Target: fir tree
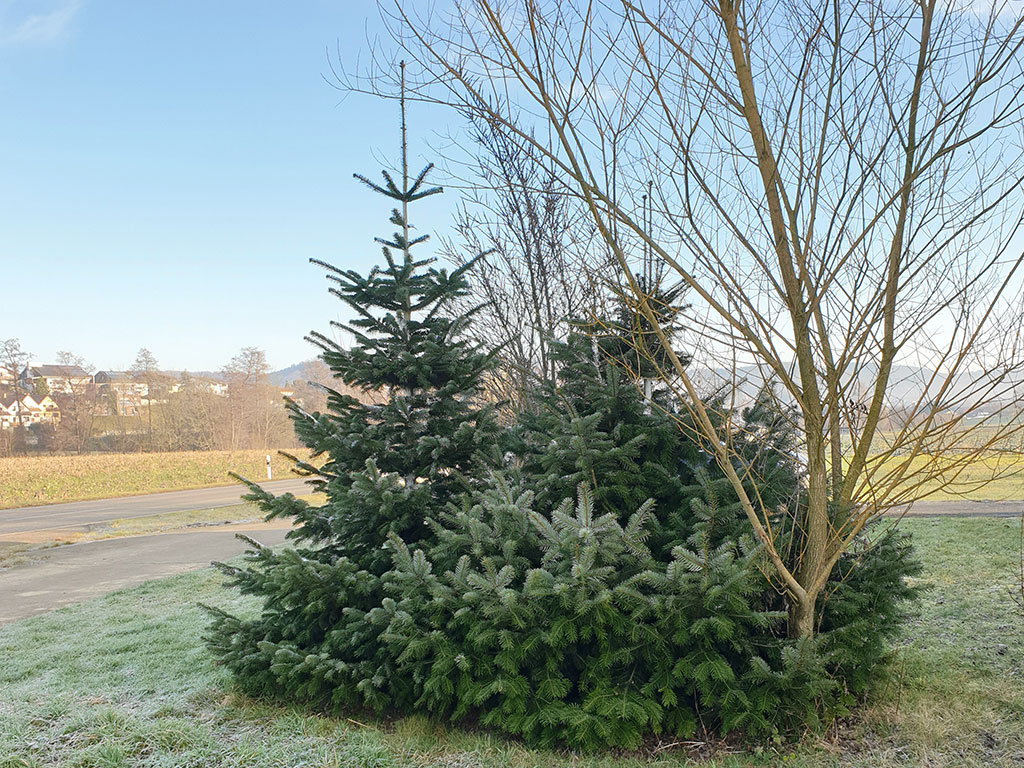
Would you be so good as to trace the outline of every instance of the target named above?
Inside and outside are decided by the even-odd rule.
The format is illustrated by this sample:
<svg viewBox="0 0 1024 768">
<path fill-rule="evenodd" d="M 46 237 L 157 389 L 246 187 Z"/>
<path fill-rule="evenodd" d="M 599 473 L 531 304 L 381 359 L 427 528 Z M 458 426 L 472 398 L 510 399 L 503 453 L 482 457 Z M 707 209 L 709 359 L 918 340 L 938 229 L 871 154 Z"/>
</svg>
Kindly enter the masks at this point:
<svg viewBox="0 0 1024 768">
<path fill-rule="evenodd" d="M 296 549 L 276 553 L 257 545 L 244 568 L 223 568 L 243 592 L 260 596 L 265 604 L 260 618 L 246 622 L 217 610 L 207 639 L 216 654 L 249 689 L 348 704 L 401 705 L 408 698 L 408 682 L 389 672 L 392 666 L 375 620 L 384 598 L 379 577 L 390 568 L 392 557 L 385 544 L 393 536 L 415 544 L 432 535 L 427 521 L 473 484 L 474 464 L 493 451 L 498 429 L 490 406 L 482 404 L 482 381 L 494 358 L 467 339 L 471 314 L 455 315 L 452 305 L 468 293 L 467 274 L 474 262 L 449 272 L 412 253 L 428 236 L 414 234 L 409 215 L 410 204 L 443 191 L 425 183 L 431 167 L 409 176 L 404 91 L 401 106 L 401 172 L 397 177 L 384 170 L 381 185 L 356 175 L 365 186 L 395 202 L 390 220 L 397 230 L 389 239 L 380 239 L 384 263 L 365 276 L 324 263 L 332 292 L 354 312 L 355 320 L 341 326 L 355 338 L 351 348 L 343 348 L 324 334 L 312 333 L 308 338 L 322 349 L 322 358 L 340 381 L 369 395 L 361 400 L 328 387 L 325 413 L 308 413 L 291 401 L 289 407 L 298 435 L 315 460 L 295 463 L 327 501 L 316 506 L 287 494 L 275 498 L 251 482 L 249 499 L 261 505 L 268 517 L 291 516 L 297 525 L 288 535 Z"/>
<path fill-rule="evenodd" d="M 622 349 L 619 342 L 578 332 L 571 333 L 565 343 L 553 345 L 553 357 L 560 366 L 558 387 L 541 387 L 534 393 L 538 405 L 521 414 L 515 449 L 521 460 L 524 483 L 533 491 L 541 505 L 554 505 L 573 494 L 580 483 L 588 484 L 601 511 L 626 515 L 650 498 L 655 501 L 655 514 L 651 524 L 653 549 L 663 556 L 688 539 L 696 520 L 692 504 L 702 502 L 706 483 L 714 483 L 718 496 L 731 511 L 717 523 L 718 542 L 736 539 L 748 525 L 729 482 L 713 458 L 692 437 L 697 431 L 688 426 L 689 415 L 673 411 L 662 390 L 642 391 L 643 381 L 632 378 L 612 351 Z M 737 468 L 768 509 L 798 509 L 802 492 L 795 462 L 796 436 L 791 415 L 779 410 L 767 391 L 739 414 L 732 438 L 744 465 Z M 724 413 L 724 405 L 717 403 L 710 411 Z M 706 481 L 697 478 L 701 471 L 707 475 Z"/>
<path fill-rule="evenodd" d="M 314 457 L 327 457 L 319 469 L 303 466 L 314 475 L 313 486 L 327 494 L 329 502 L 319 507 L 287 505 L 274 513 L 294 514 L 299 527 L 290 536 L 316 548 L 318 558 L 347 556 L 361 567 L 378 574 L 386 570 L 391 560 L 381 547 L 391 533 L 413 542 L 428 534 L 425 520 L 462 490 L 475 462 L 492 448 L 497 430 L 491 407 L 481 406 L 482 380 L 494 365 L 493 353 L 483 352 L 466 334 L 473 312 L 455 315 L 454 304 L 468 294 L 467 274 L 476 259 L 449 273 L 435 266 L 434 258 L 416 259 L 412 250 L 428 240 L 428 235 L 414 235 L 409 216 L 410 204 L 443 191 L 425 183 L 431 164 L 413 178 L 409 177 L 404 97 L 401 104 L 401 174 L 398 181 L 386 170 L 381 185 L 355 173 L 363 185 L 397 203 L 389 220 L 397 228 L 390 239 L 376 238 L 382 247 L 383 263 L 364 275 L 313 260 L 327 271 L 330 290 L 356 314 L 350 323 L 331 323 L 349 332 L 355 340 L 350 348 L 341 347 L 324 334 L 313 332 L 307 338 L 322 349 L 321 357 L 338 379 L 355 389 L 376 395 L 368 403 L 328 388 L 328 413 L 310 414 L 290 403 L 297 433 Z"/>
<path fill-rule="evenodd" d="M 579 331 L 570 334 L 565 343 L 554 344 L 552 356 L 560 367 L 557 387 L 540 387 L 534 395 L 538 406 L 523 412 L 517 433 L 519 440 L 516 450 L 521 459 L 524 479 L 542 506 L 554 506 L 574 494 L 580 483 L 588 484 L 601 511 L 627 515 L 649 499 L 655 499 L 658 518 L 652 525 L 657 531 L 660 518 L 686 502 L 682 489 L 692 482 L 692 466 L 707 461 L 695 443 L 685 440 L 676 422 L 661 408 L 650 409 L 641 390 L 622 367 L 594 343 L 594 338 Z"/>
<path fill-rule="evenodd" d="M 679 317 L 686 307 L 680 303 L 684 292 L 683 285 L 663 286 L 661 280 L 646 273 L 637 278 L 640 299 L 620 295 L 613 316 L 610 320 L 598 321 L 589 326 L 588 332 L 597 342 L 602 352 L 630 372 L 633 378 L 642 383 L 642 389 L 648 400 L 653 396 L 654 382 L 671 369 L 668 355 L 649 319 L 639 309 L 639 302 L 645 302 L 658 321 L 658 325 L 669 340 L 679 331 Z M 685 352 L 675 350 L 683 365 L 688 365 L 690 358 Z"/>
</svg>

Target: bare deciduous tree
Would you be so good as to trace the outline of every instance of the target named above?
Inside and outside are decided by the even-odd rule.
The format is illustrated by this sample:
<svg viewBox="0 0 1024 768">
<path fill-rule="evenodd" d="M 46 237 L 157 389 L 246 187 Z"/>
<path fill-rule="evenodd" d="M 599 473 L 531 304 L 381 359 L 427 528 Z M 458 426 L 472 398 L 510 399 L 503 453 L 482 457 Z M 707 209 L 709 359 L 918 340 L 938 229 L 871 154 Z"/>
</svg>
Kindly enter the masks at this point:
<svg viewBox="0 0 1024 768">
<path fill-rule="evenodd" d="M 225 398 L 216 394 L 210 388 L 183 371 L 173 392 L 169 392 L 162 409 L 162 441 L 169 450 L 215 450 L 220 447 L 218 440 L 218 425 L 222 421 L 228 405 Z"/>
<path fill-rule="evenodd" d="M 0 343 L 0 368 L 7 373 L 11 381 L 12 392 L 16 402 L 16 414 L 17 424 L 12 429 L 9 447 L 11 454 L 23 449 L 24 433 L 24 419 L 22 409 L 22 398 L 24 393 L 21 389 L 19 377 L 30 357 L 29 353 L 22 350 L 19 338 L 9 338 Z"/>
<path fill-rule="evenodd" d="M 270 369 L 264 351 L 254 347 L 245 347 L 222 370 L 222 374 L 228 385 L 229 433 L 229 444 L 232 449 L 243 447 L 268 448 L 271 436 L 282 432 L 287 422 L 286 414 L 270 384 L 267 375 Z"/>
<path fill-rule="evenodd" d="M 311 413 L 325 411 L 327 406 L 327 397 L 326 388 L 335 387 L 342 382 L 336 382 L 330 369 L 323 361 L 318 358 L 306 361 L 303 365 L 299 379 L 292 382 L 294 393 L 294 398 L 304 410 Z"/>
<path fill-rule="evenodd" d="M 503 365 L 490 384 L 500 398 L 517 405 L 522 395 L 539 381 L 555 382 L 557 370 L 549 345 L 566 337 L 570 321 L 589 318 L 598 312 L 601 266 L 608 263 L 607 251 L 596 238 L 596 230 L 574 198 L 565 195 L 553 169 L 546 167 L 534 148 L 492 122 L 480 122 L 472 127 L 476 143 L 475 174 L 485 183 L 464 200 L 457 216 L 457 243 L 450 239 L 443 242 L 443 254 L 460 266 L 481 253 L 485 254 L 474 270 L 473 294 L 464 301 L 467 308 L 483 303 L 473 332 L 491 348 L 498 348 Z"/>
<path fill-rule="evenodd" d="M 684 283 L 691 304 L 686 323 L 694 355 L 777 383 L 781 397 L 796 406 L 805 452 L 807 506 L 796 512 L 801 545 L 791 554 L 775 546 L 778 510 L 766 509 L 742 482 L 748 468 L 727 439 L 735 426 L 706 410 L 698 385 L 660 334 L 668 360 L 664 375 L 741 499 L 743 510 L 789 600 L 791 634 L 813 636 L 819 596 L 835 563 L 866 525 L 884 511 L 918 498 L 935 484 L 954 485 L 966 467 L 1019 433 L 1018 397 L 1024 360 L 1019 240 L 1024 162 L 1021 140 L 1024 83 L 1022 19 L 1011 6 L 908 0 L 834 0 L 820 4 L 614 0 L 610 2 L 455 0 L 451 14 L 415 16 L 408 3 L 383 0 L 384 17 L 405 57 L 422 65 L 418 98 L 447 104 L 518 137 L 586 209 L 644 316 L 658 328 L 631 257 L 645 246 Z M 364 78 L 347 85 L 391 94 L 390 62 L 380 61 Z M 647 220 L 632 213 L 649 180 L 653 206 Z M 900 371 L 917 372 L 911 395 L 895 398 Z M 883 415 L 897 411 L 890 433 L 881 434 Z"/>
<path fill-rule="evenodd" d="M 93 383 L 84 379 L 80 372 L 90 373 L 91 368 L 82 357 L 67 351 L 59 351 L 57 355 L 57 365 L 61 371 L 62 381 L 59 393 L 51 393 L 60 408 L 60 420 L 57 430 L 59 447 L 64 450 L 70 449 L 80 454 L 86 449 L 92 436 L 96 409 L 96 391 Z"/>
<path fill-rule="evenodd" d="M 157 383 L 160 375 L 157 358 L 145 347 L 139 349 L 137 356 L 129 372 L 134 380 L 144 383 L 146 387 L 146 393 L 143 399 L 146 405 L 147 425 L 147 450 L 154 451 L 153 428 L 153 408 L 154 400 L 157 394 Z M 137 409 L 140 415 L 142 410 Z"/>
</svg>

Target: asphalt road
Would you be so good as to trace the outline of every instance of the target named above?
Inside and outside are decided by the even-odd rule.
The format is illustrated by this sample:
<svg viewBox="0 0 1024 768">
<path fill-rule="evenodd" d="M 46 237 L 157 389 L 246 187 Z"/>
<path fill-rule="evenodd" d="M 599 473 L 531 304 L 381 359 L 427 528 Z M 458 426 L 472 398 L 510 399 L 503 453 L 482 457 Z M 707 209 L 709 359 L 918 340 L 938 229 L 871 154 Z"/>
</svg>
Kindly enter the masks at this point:
<svg viewBox="0 0 1024 768">
<path fill-rule="evenodd" d="M 193 529 L 183 532 L 120 538 L 62 546 L 33 552 L 34 561 L 10 568 L 0 569 L 0 623 L 22 619 L 155 579 L 209 566 L 212 560 L 223 561 L 242 553 L 248 545 L 234 536 L 243 533 L 268 546 L 282 543 L 290 525 L 286 520 L 275 523 L 256 523 Z"/>
<path fill-rule="evenodd" d="M 919 501 L 914 503 L 906 514 L 911 517 L 977 517 L 1018 518 L 1024 511 L 1024 501 L 982 501 L 951 500 L 947 501 Z"/>
<path fill-rule="evenodd" d="M 0 623 L 21 619 L 154 579 L 208 566 L 212 560 L 226 560 L 243 552 L 247 545 L 234 537 L 241 532 L 271 546 L 284 541 L 290 521 L 274 521 L 237 524 L 81 543 L 33 551 L 31 562 L 0 570 Z M 116 519 L 237 504 L 243 488 L 231 486 L 17 509 L 0 510 L 0 541 L 18 540 L 18 535 L 43 530 L 86 528 L 90 525 Z M 987 502 L 947 501 L 915 503 L 910 516 L 1018 517 L 1024 509 L 1024 501 Z M 308 489 L 302 479 L 292 479 L 263 484 L 271 493 L 300 493 Z"/>
<path fill-rule="evenodd" d="M 14 540 L 10 534 L 59 529 L 87 529 L 90 525 L 122 518 L 135 518 L 182 511 L 212 508 L 237 504 L 246 490 L 244 486 L 233 485 L 210 488 L 187 490 L 154 494 L 11 509 L 0 509 L 0 539 Z M 277 495 L 289 492 L 299 494 L 308 492 L 309 488 L 303 479 L 294 478 L 262 483 L 266 490 Z"/>
</svg>

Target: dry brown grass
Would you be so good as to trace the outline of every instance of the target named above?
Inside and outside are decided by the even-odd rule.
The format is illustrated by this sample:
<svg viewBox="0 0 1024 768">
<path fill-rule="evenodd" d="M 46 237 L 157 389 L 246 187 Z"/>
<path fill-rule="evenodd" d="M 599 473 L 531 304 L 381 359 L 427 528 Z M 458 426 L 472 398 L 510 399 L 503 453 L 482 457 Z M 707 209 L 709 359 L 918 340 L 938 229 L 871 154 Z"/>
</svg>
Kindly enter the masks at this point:
<svg viewBox="0 0 1024 768">
<path fill-rule="evenodd" d="M 122 496 L 231 484 L 235 482 L 227 474 L 230 470 L 255 480 L 265 479 L 265 457 L 268 451 L 260 450 L 233 451 L 109 454 L 96 454 L 77 456 L 43 456 L 0 458 L 0 509 L 7 508 Z M 276 479 L 290 477 L 289 461 L 271 449 L 273 475 Z"/>
<path fill-rule="evenodd" d="M 992 453 L 974 458 L 945 488 L 939 481 L 931 481 L 924 484 L 920 490 L 926 494 L 924 498 L 931 501 L 954 500 L 989 501 L 1024 500 L 1024 455 L 1017 453 Z M 907 484 L 914 483 L 913 471 L 916 467 L 924 468 L 930 460 L 926 457 L 917 457 L 911 465 L 911 472 Z M 898 459 L 890 459 L 890 465 Z"/>
</svg>

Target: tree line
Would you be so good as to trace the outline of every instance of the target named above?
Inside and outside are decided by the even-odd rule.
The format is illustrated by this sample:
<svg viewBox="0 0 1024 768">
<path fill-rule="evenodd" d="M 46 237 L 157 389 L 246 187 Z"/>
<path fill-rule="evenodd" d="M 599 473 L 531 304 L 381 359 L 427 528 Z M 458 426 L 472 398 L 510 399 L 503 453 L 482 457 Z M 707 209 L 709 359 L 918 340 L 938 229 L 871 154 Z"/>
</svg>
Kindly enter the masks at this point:
<svg viewBox="0 0 1024 768">
<path fill-rule="evenodd" d="M 67 350 L 57 353 L 56 367 L 62 372 L 51 388 L 42 381 L 19 382 L 31 356 L 14 337 L 0 345 L 0 367 L 6 374 L 0 393 L 18 400 L 29 394 L 37 400 L 49 396 L 59 408 L 59 420 L 28 424 L 16 418 L 13 424 L 0 432 L 0 456 L 38 452 L 85 453 L 95 451 L 137 452 L 142 451 L 224 450 L 287 448 L 297 444 L 284 405 L 287 396 L 307 408 L 324 408 L 326 397 L 321 386 L 331 377 L 321 361 L 307 362 L 296 381 L 284 388 L 274 385 L 269 378 L 270 368 L 264 351 L 256 347 L 244 347 L 219 369 L 215 377 L 163 371 L 152 351 L 141 347 L 126 376 L 111 384 L 99 384 L 92 379 L 97 370 L 81 356 Z M 87 380 L 77 374 L 80 370 L 88 374 Z"/>
</svg>

